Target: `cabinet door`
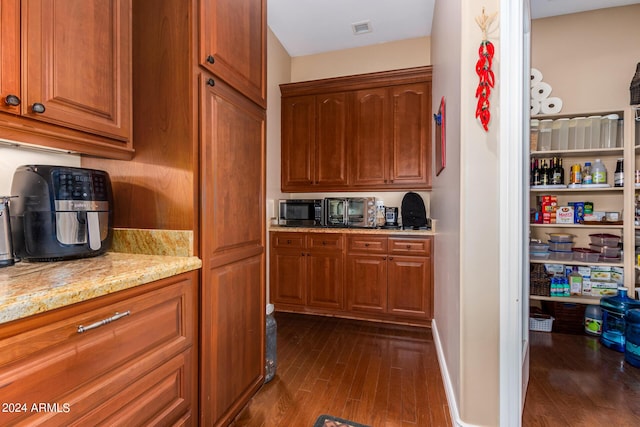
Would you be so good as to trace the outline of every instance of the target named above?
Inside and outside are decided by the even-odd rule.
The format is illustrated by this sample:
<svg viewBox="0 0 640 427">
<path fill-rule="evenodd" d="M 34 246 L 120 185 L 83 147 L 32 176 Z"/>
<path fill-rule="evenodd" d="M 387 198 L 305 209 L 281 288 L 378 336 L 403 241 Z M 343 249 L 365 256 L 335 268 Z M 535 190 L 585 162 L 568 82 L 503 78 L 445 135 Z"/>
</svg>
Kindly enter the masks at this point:
<svg viewBox="0 0 640 427">
<path fill-rule="evenodd" d="M 431 269 L 430 258 L 425 257 L 391 256 L 388 262 L 388 271 L 389 275 L 388 290 L 389 303 L 388 308 L 388 312 L 396 315 L 426 318 L 432 318 L 431 305 Z"/>
<path fill-rule="evenodd" d="M 242 93 L 263 108 L 266 108 L 266 0 L 200 0 L 200 41 L 199 52 L 201 65 Z"/>
<path fill-rule="evenodd" d="M 386 88 L 375 88 L 364 90 L 356 91 L 354 101 L 352 150 L 350 157 L 351 183 L 356 186 L 378 186 L 387 184 L 389 177 L 388 165 L 389 157 L 392 153 L 389 152 L 389 112 L 388 92 Z"/>
<path fill-rule="evenodd" d="M 131 127 L 131 0 L 100 1 L 96 0 L 30 0 L 22 2 L 22 27 L 23 93 L 22 114 L 28 117 L 124 141 L 130 139 Z M 44 107 L 44 112 L 36 112 L 35 106 L 39 104 Z"/>
<path fill-rule="evenodd" d="M 8 105 L 6 101 L 8 96 L 20 97 L 20 0 L 1 0 L 0 5 L 0 98 L 0 111 L 10 112 L 15 114 L 20 112 L 19 106 L 13 105 Z"/>
<path fill-rule="evenodd" d="M 289 191 L 310 188 L 314 181 L 313 171 L 315 166 L 316 105 L 314 96 L 300 96 L 282 99 L 281 176 L 282 191 Z"/>
<path fill-rule="evenodd" d="M 271 251 L 270 258 L 270 300 L 275 303 L 292 304 L 303 306 L 306 301 L 306 267 L 304 249 L 277 249 Z"/>
<path fill-rule="evenodd" d="M 347 93 L 335 93 L 316 96 L 317 125 L 314 180 L 315 184 L 324 188 L 347 185 L 347 123 L 349 122 L 347 97 Z"/>
<path fill-rule="evenodd" d="M 426 82 L 407 85 L 396 86 L 392 87 L 392 100 L 393 104 L 392 117 L 393 129 L 392 146 L 390 150 L 390 174 L 389 185 L 396 186 L 419 185 L 421 189 L 430 184 L 431 168 L 431 147 L 430 138 L 431 110 L 430 103 L 431 99 L 430 86 Z"/>
<path fill-rule="evenodd" d="M 387 305 L 387 265 L 386 256 L 382 255 L 348 255 L 347 258 L 346 274 L 348 286 L 347 287 L 347 302 L 349 310 L 380 313 L 385 313 Z"/>
<path fill-rule="evenodd" d="M 344 305 L 343 286 L 343 261 L 342 252 L 331 251 L 323 252 L 308 252 L 306 258 L 308 287 L 307 304 L 310 306 L 328 308 L 342 309 Z"/>
<path fill-rule="evenodd" d="M 262 384 L 265 364 L 264 352 L 265 314 L 262 257 L 258 256 L 242 260 L 209 271 L 207 282 L 202 287 L 201 344 L 201 412 L 200 425 L 227 425 Z"/>
</svg>

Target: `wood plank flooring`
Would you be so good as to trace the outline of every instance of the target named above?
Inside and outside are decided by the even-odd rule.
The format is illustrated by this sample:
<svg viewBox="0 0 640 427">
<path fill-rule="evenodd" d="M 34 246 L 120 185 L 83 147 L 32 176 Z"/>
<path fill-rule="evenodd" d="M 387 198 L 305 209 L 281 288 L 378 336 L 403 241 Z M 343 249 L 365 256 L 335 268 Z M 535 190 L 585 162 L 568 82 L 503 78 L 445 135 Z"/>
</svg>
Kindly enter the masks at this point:
<svg viewBox="0 0 640 427">
<path fill-rule="evenodd" d="M 277 372 L 275 378 L 260 389 L 230 426 L 237 427 L 278 427 L 283 426 L 312 427 L 318 415 L 327 414 L 376 427 L 452 426 L 435 348 L 430 329 L 396 326 L 327 317 L 276 313 L 278 328 L 277 342 L 278 350 Z"/>
<path fill-rule="evenodd" d="M 525 403 L 522 425 L 526 427 L 551 426 L 605 426 L 609 427 L 640 426 L 640 369 L 624 362 L 624 355 L 602 346 L 597 339 L 584 335 L 573 335 L 556 333 L 530 332 L 530 378 Z"/>
</svg>

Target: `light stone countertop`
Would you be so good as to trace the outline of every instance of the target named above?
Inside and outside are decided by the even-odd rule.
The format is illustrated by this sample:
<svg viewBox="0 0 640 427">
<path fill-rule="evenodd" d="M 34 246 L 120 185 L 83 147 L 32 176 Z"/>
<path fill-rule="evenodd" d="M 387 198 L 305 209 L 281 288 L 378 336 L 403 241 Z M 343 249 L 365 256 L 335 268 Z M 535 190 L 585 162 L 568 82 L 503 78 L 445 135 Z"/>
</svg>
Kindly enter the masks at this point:
<svg viewBox="0 0 640 427">
<path fill-rule="evenodd" d="M 194 256 L 161 255 L 134 253 L 109 252 L 100 256 L 75 260 L 52 262 L 18 262 L 14 265 L 0 269 L 0 324 L 102 296 L 201 268 L 202 263 L 200 259 Z M 162 246 L 168 242 L 182 241 L 189 232 L 180 231 L 176 232 L 169 231 L 159 239 L 157 235 L 143 240 L 147 251 L 161 253 L 166 252 L 162 247 L 154 249 L 155 244 Z M 118 237 L 122 247 L 131 247 L 126 241 L 129 234 L 134 235 L 138 241 L 145 232 L 138 231 L 134 233 L 114 234 L 114 241 Z M 179 248 L 178 253 L 193 253 L 189 249 Z"/>
</svg>

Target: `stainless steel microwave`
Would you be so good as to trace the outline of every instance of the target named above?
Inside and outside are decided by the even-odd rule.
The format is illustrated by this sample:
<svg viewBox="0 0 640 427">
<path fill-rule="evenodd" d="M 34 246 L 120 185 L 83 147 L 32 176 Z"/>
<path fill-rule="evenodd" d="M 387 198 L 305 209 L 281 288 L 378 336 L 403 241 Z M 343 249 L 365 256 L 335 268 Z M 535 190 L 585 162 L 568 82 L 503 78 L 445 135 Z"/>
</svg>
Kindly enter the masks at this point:
<svg viewBox="0 0 640 427">
<path fill-rule="evenodd" d="M 278 224 L 285 226 L 321 226 L 323 217 L 323 199 L 281 199 L 279 202 L 279 211 Z"/>
</svg>

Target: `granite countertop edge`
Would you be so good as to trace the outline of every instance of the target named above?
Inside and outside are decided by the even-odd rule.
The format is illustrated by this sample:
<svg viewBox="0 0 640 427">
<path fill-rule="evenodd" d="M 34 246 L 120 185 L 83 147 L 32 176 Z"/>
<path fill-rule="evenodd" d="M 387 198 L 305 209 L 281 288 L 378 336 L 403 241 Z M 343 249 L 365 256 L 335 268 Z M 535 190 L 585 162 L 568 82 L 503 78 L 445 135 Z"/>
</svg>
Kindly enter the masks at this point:
<svg viewBox="0 0 640 427">
<path fill-rule="evenodd" d="M 329 233 L 360 234 L 395 235 L 393 236 L 433 236 L 437 235 L 434 229 L 430 230 L 419 230 L 397 229 L 364 228 L 321 227 L 300 227 L 292 226 L 270 225 L 268 230 L 271 232 L 306 232 Z"/>
<path fill-rule="evenodd" d="M 0 326 L 6 323 L 135 287 L 202 268 L 202 261 L 189 248 L 167 255 L 164 250 L 157 253 L 154 248 L 162 248 L 169 242 L 172 247 L 176 241 L 186 241 L 188 247 L 191 232 L 173 231 L 162 233 L 160 240 L 154 235 L 134 229 L 136 237 L 151 235 L 145 239 L 150 253 L 135 253 L 136 250 L 124 252 L 111 251 L 99 256 L 66 261 L 48 262 L 18 262 L 14 265 L 0 269 Z"/>
</svg>

